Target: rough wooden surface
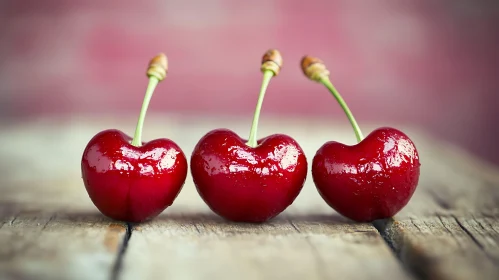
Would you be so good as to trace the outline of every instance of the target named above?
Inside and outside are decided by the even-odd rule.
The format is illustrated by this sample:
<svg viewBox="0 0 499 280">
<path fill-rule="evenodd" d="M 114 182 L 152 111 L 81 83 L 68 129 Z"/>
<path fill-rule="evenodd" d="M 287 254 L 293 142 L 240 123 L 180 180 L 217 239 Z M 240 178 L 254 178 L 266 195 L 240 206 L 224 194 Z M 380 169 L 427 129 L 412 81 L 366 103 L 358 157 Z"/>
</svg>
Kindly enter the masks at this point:
<svg viewBox="0 0 499 280">
<path fill-rule="evenodd" d="M 423 133 L 402 127 L 416 143 L 422 159 L 421 184 L 407 207 L 392 220 L 377 221 L 375 225 L 355 223 L 343 218 L 327 207 L 315 190 L 310 174 L 302 192 L 293 205 L 271 222 L 259 225 L 230 223 L 212 214 L 196 193 L 190 175 L 176 202 L 155 220 L 139 225 L 128 226 L 102 217 L 90 201 L 81 183 L 79 165 L 82 150 L 89 139 L 99 130 L 114 127 L 132 133 L 134 118 L 67 118 L 58 121 L 44 120 L 20 126 L 4 126 L 0 135 L 0 154 L 4 160 L 0 161 L 0 279 L 218 279 L 327 279 L 332 278 L 353 279 L 492 279 L 498 274 L 499 243 L 499 174 L 496 168 L 486 165 L 463 152 L 430 138 Z M 227 127 L 243 135 L 247 134 L 250 122 L 230 119 L 176 118 L 169 116 L 148 116 L 144 138 L 166 137 L 178 142 L 188 157 L 198 139 L 212 128 Z M 302 145 L 310 162 L 316 150 L 325 142 L 332 139 L 351 144 L 355 141 L 350 128 L 333 123 L 308 120 L 281 120 L 263 117 L 259 134 L 285 133 L 293 137 Z M 369 127 L 363 127 L 367 135 Z"/>
<path fill-rule="evenodd" d="M 412 279 L 402 268 L 375 228 L 369 224 L 360 224 L 351 222 L 334 213 L 320 202 L 312 185 L 308 183 L 300 196 L 300 204 L 290 208 L 276 219 L 262 225 L 229 223 L 211 213 L 198 199 L 194 187 L 190 185 L 184 190 L 183 198 L 192 197 L 190 211 L 186 213 L 181 205 L 164 213 L 160 218 L 152 222 L 141 225 L 134 231 L 124 259 L 123 279 L 157 279 L 161 278 L 202 279 L 329 279 L 339 276 L 344 279 L 386 279 L 387 270 L 395 279 Z"/>
<path fill-rule="evenodd" d="M 395 250 L 404 265 L 417 276 L 428 279 L 498 279 L 499 275 L 499 174 L 496 169 L 467 156 L 463 152 L 442 143 L 435 142 L 418 135 L 423 166 L 420 185 L 409 205 L 392 219 L 374 222 L 376 226 Z"/>
<path fill-rule="evenodd" d="M 109 220 L 90 208 L 79 209 L 68 203 L 57 206 L 43 201 L 43 186 L 39 186 L 28 188 L 33 194 L 33 200 L 26 201 L 14 200 L 13 204 L 5 200 L 16 191 L 11 189 L 5 196 L 5 189 L 0 203 L 0 279 L 109 279 L 113 274 L 113 267 L 117 260 L 118 253 L 126 232 L 124 225 Z"/>
</svg>

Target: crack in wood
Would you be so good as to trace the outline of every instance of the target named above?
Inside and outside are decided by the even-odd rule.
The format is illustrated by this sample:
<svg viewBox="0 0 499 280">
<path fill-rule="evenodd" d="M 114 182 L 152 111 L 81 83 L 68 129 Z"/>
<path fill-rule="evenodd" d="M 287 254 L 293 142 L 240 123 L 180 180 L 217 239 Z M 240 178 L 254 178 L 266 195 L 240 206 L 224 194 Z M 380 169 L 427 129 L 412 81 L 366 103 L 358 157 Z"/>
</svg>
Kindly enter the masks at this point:
<svg viewBox="0 0 499 280">
<path fill-rule="evenodd" d="M 458 225 L 480 250 L 481 250 L 488 260 L 497 265 L 499 262 L 494 256 L 490 254 L 486 247 L 475 237 L 471 231 L 466 228 L 466 227 L 456 216 L 452 215 L 452 216 Z M 472 219 L 476 220 L 475 218 Z"/>
<path fill-rule="evenodd" d="M 387 218 L 389 219 L 377 220 L 372 223 L 376 230 L 378 231 L 382 238 L 406 273 L 415 279 L 428 279 L 429 277 L 428 272 L 421 268 L 421 266 L 416 265 L 413 263 L 404 261 L 402 253 L 408 246 L 410 249 L 410 245 L 406 244 L 406 241 L 401 233 L 397 230 L 395 228 L 398 222 L 393 218 Z M 428 262 L 428 259 L 424 256 L 419 256 L 420 265 Z M 411 217 L 410 221 L 421 233 L 422 231 Z"/>
<path fill-rule="evenodd" d="M 433 235 L 435 231 L 435 227 L 429 224 L 429 222 L 425 219 L 423 218 L 421 219 L 424 225 L 428 230 L 428 234 L 429 234 Z"/>
<path fill-rule="evenodd" d="M 442 216 L 438 215 L 435 216 L 439 219 L 439 220 L 443 227 L 451 236 L 455 237 L 455 236 L 451 230 L 447 227 L 442 218 Z"/>
<path fill-rule="evenodd" d="M 290 224 L 294 229 L 297 233 L 301 233 L 301 232 L 297 226 L 290 220 L 288 220 Z"/>
<path fill-rule="evenodd" d="M 443 227 L 452 237 L 456 242 L 457 246 L 462 249 L 463 248 L 465 248 L 461 243 L 457 237 L 456 237 L 455 233 L 453 233 L 451 229 L 449 229 L 445 222 L 443 220 L 441 216 L 440 215 L 436 215 L 436 216 L 439 220 Z"/>
<path fill-rule="evenodd" d="M 423 232 L 421 228 L 418 226 L 413 218 L 410 218 L 411 224 L 415 226 L 418 231 Z"/>
<path fill-rule="evenodd" d="M 476 215 L 471 214 L 471 216 L 476 223 L 484 230 L 487 231 L 487 230 L 484 226 L 475 216 Z M 492 226 L 491 229 L 495 231 Z"/>
<path fill-rule="evenodd" d="M 473 214 L 471 215 L 474 221 L 486 232 L 491 231 L 496 233 L 499 234 L 499 231 L 495 229 L 491 222 L 485 217 L 483 222 L 491 229 L 487 229 L 479 219 L 478 220 L 474 214 Z"/>
<path fill-rule="evenodd" d="M 17 219 L 17 215 L 10 221 L 9 225 L 12 226 L 13 224 L 16 220 Z"/>
<path fill-rule="evenodd" d="M 492 225 L 492 221 L 491 223 L 488 217 L 486 220 L 486 221 L 489 225 L 492 230 L 493 231 L 499 234 L 499 231 L 495 229 L 496 228 Z"/>
<path fill-rule="evenodd" d="M 132 237 L 133 227 L 130 223 L 126 223 L 126 232 L 123 238 L 123 241 L 121 245 L 117 255 L 116 260 L 112 268 L 110 280 L 118 280 L 121 272 L 122 268 L 123 259 L 127 250 L 128 245 L 131 238 Z"/>
<path fill-rule="evenodd" d="M 196 222 L 193 223 L 193 224 L 195 228 L 199 235 L 200 233 L 201 235 L 201 232 Z"/>
<path fill-rule="evenodd" d="M 465 232 L 478 247 L 482 250 L 484 250 L 484 249 L 483 245 L 479 242 L 467 228 L 458 220 L 456 216 L 452 215 L 452 216 L 461 229 Z"/>
<path fill-rule="evenodd" d="M 41 230 L 42 231 L 44 231 L 49 223 L 54 220 L 57 214 L 53 214 L 55 215 L 52 215 L 49 219 L 44 225 Z"/>
<path fill-rule="evenodd" d="M 273 223 L 271 222 L 266 225 L 273 227 L 271 228 L 277 228 L 277 226 Z"/>
<path fill-rule="evenodd" d="M 400 260 L 399 257 L 399 251 L 395 246 L 393 238 L 389 232 L 389 229 L 392 225 L 394 221 L 391 217 L 390 219 L 381 220 L 377 220 L 372 223 L 374 228 L 377 230 L 380 235 L 387 245 L 398 259 Z"/>
</svg>

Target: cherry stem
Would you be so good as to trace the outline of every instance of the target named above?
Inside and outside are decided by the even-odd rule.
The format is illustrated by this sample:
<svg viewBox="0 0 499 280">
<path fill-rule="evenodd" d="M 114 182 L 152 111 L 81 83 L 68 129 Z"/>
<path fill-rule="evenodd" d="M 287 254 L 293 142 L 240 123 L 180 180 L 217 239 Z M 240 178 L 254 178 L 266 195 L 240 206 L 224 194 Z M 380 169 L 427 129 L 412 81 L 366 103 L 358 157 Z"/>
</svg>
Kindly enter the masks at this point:
<svg viewBox="0 0 499 280">
<path fill-rule="evenodd" d="M 271 79 L 275 74 L 273 71 L 269 70 L 265 70 L 263 73 L 263 79 L 256 107 L 252 124 L 248 141 L 246 144 L 251 147 L 255 148 L 257 145 L 257 131 L 259 118 L 261 109 L 263 102 L 264 96 Z"/>
<path fill-rule="evenodd" d="M 352 126 L 356 136 L 358 142 L 361 142 L 364 138 L 362 133 L 352 113 L 346 103 L 341 96 L 329 79 L 329 77 L 324 75 L 320 77 L 319 82 L 323 84 L 331 93 L 344 111 Z"/>
<path fill-rule="evenodd" d="M 138 147 L 142 145 L 142 133 L 145 116 L 149 105 L 150 101 L 155 89 L 159 82 L 158 78 L 154 76 L 149 77 L 149 82 L 148 84 L 143 102 L 140 113 L 135 132 L 134 137 L 131 143 L 134 146 Z"/>
<path fill-rule="evenodd" d="M 142 133 L 145 116 L 152 96 L 157 85 L 161 81 L 166 77 L 168 66 L 167 57 L 162 53 L 160 53 L 150 60 L 148 68 L 145 74 L 149 77 L 149 81 L 141 109 L 134 136 L 132 140 L 131 145 L 138 147 L 142 146 Z"/>
</svg>

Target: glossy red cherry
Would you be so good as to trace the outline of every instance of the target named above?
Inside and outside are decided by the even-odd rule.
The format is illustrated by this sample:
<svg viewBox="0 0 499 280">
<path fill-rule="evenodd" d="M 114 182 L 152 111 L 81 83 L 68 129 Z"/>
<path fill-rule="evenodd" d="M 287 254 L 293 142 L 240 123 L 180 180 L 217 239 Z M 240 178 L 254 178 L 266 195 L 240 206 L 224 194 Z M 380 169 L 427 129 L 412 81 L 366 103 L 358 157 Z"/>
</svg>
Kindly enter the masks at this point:
<svg viewBox="0 0 499 280">
<path fill-rule="evenodd" d="M 137 147 L 130 144 L 132 139 L 121 131 L 112 129 L 100 132 L 90 140 L 83 154 L 81 167 L 83 180 L 89 196 L 101 213 L 113 219 L 130 222 L 141 222 L 157 216 L 166 208 L 171 205 L 179 193 L 185 181 L 187 173 L 187 161 L 181 149 L 173 141 L 166 139 L 157 139 Z"/>
<path fill-rule="evenodd" d="M 333 141 L 325 143 L 317 152 L 312 162 L 312 174 L 314 182 L 322 198 L 339 213 L 353 220 L 361 222 L 370 222 L 377 219 L 389 218 L 399 212 L 410 200 L 418 184 L 420 173 L 420 162 L 417 150 L 411 139 L 401 131 L 393 128 L 380 128 L 374 131 L 364 139 L 355 119 L 341 96 L 329 80 L 329 73 L 324 64 L 318 58 L 304 57 L 302 61 L 302 69 L 307 77 L 324 85 L 328 88 L 345 112 L 353 127 L 359 143 L 357 145 L 349 146 Z"/>
<path fill-rule="evenodd" d="M 401 210 L 409 201 L 413 194 L 418 183 L 420 172 L 419 156 L 414 144 L 404 133 L 392 128 L 381 128 L 374 131 L 357 145 L 349 146 L 333 141 L 326 143 L 317 151 L 312 164 L 312 174 L 314 182 L 322 198 L 339 213 L 353 220 L 360 221 L 371 221 L 383 218 L 391 217 Z"/>
<path fill-rule="evenodd" d="M 117 220 L 128 222 L 141 222 L 155 217 L 172 204 L 184 184 L 187 174 L 187 161 L 183 152 L 175 143 L 168 139 L 157 139 L 143 144 L 141 140 L 142 129 L 148 105 L 156 85 L 165 78 L 167 66 L 166 56 L 160 54 L 151 60 L 147 73 L 150 79 L 133 139 L 119 130 L 111 129 L 100 132 L 91 139 L 84 150 L 81 162 L 82 179 L 89 196 L 94 204 L 104 215 Z"/>
<path fill-rule="evenodd" d="M 219 215 L 233 221 L 244 222 L 264 222 L 276 216 L 291 205 L 302 189 L 307 173 L 307 163 L 306 158 L 301 148 L 295 140 L 288 136 L 280 134 L 271 135 L 258 141 L 258 146 L 254 148 L 246 145 L 245 141 L 230 130 L 218 129 L 210 132 L 201 139 L 194 150 L 191 159 L 191 171 L 194 182 L 201 197 L 212 210 Z"/>
<path fill-rule="evenodd" d="M 271 78 L 279 73 L 282 63 L 282 58 L 277 50 L 271 50 L 264 55 L 261 70 L 265 74 L 257 104 L 249 138 L 247 142 L 230 130 L 222 129 L 213 130 L 200 139 L 191 156 L 191 172 L 198 192 L 207 205 L 217 214 L 227 219 L 238 222 L 264 222 L 276 216 L 287 208 L 299 194 L 305 181 L 307 173 L 307 163 L 306 158 L 301 148 L 295 140 L 288 136 L 280 134 L 272 135 L 257 141 L 256 134 L 259 115 L 265 91 Z"/>
</svg>

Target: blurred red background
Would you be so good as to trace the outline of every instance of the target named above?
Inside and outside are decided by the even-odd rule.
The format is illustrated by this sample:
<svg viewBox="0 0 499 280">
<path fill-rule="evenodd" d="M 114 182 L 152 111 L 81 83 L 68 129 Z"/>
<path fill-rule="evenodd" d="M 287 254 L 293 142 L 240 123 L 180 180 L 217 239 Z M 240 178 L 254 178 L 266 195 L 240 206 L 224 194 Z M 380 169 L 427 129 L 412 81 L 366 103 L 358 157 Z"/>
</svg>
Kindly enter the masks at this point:
<svg viewBox="0 0 499 280">
<path fill-rule="evenodd" d="M 387 0 L 243 1 L 228 0 L 150 1 L 114 0 L 110 1 L 54 0 L 0 1 L 0 115 L 4 121 L 25 120 L 46 115 L 75 116 L 90 113 L 138 113 L 147 81 L 144 74 L 148 59 L 162 51 L 169 57 L 170 75 L 153 98 L 150 110 L 191 115 L 246 115 L 251 118 L 261 80 L 259 69 L 261 55 L 269 48 L 278 48 L 284 56 L 284 67 L 281 75 L 272 81 L 263 109 L 264 114 L 322 117 L 348 121 L 324 88 L 305 79 L 299 68 L 300 57 L 308 53 L 325 61 L 331 72 L 331 79 L 347 101 L 360 123 L 371 122 L 390 124 L 406 123 L 422 127 L 491 161 L 499 164 L 499 151 L 496 147 L 499 117 L 497 113 L 499 85 L 499 1 L 432 0 L 416 1 Z"/>
</svg>

